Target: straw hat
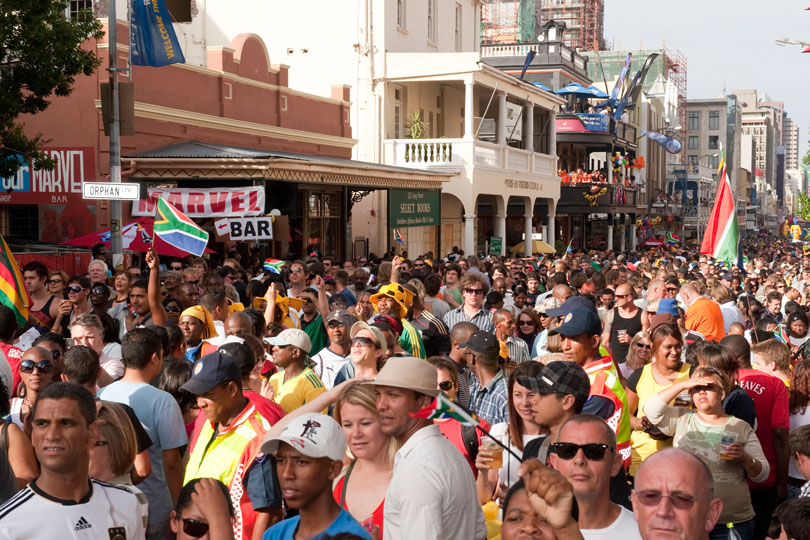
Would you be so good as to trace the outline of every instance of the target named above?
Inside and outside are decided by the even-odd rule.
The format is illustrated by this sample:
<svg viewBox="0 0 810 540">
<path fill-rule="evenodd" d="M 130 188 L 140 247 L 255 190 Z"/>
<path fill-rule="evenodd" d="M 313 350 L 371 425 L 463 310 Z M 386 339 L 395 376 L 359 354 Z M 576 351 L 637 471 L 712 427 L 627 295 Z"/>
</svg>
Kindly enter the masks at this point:
<svg viewBox="0 0 810 540">
<path fill-rule="evenodd" d="M 379 372 L 375 380 L 367 383 L 378 386 L 387 386 L 412 390 L 424 394 L 435 397 L 439 392 L 437 384 L 438 376 L 436 367 L 421 359 L 413 357 L 391 357 Z"/>
</svg>

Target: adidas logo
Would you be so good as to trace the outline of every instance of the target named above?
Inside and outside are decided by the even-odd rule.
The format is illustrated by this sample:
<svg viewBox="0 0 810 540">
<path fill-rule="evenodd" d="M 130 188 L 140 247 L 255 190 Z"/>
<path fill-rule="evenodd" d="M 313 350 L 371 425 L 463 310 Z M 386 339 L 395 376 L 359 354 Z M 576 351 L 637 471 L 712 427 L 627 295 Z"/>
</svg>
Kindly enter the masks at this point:
<svg viewBox="0 0 810 540">
<path fill-rule="evenodd" d="M 88 529 L 92 527 L 92 525 L 83 517 L 81 517 L 78 521 L 74 527 L 74 531 L 78 531 Z"/>
</svg>

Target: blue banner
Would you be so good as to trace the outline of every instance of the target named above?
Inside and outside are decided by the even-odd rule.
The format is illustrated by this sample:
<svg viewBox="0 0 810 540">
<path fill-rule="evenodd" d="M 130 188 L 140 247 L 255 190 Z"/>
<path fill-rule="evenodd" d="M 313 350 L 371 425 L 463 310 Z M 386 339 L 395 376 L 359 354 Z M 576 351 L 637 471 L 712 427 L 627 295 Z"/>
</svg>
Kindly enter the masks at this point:
<svg viewBox="0 0 810 540">
<path fill-rule="evenodd" d="M 577 114 L 585 128 L 589 131 L 607 133 L 609 125 L 609 117 L 606 115 L 595 113 L 579 113 Z"/>
<path fill-rule="evenodd" d="M 159 67 L 177 63 L 184 63 L 185 59 L 173 28 L 171 16 L 163 0 L 132 0 L 131 23 L 131 50 L 132 64 L 144 66 Z"/>
</svg>

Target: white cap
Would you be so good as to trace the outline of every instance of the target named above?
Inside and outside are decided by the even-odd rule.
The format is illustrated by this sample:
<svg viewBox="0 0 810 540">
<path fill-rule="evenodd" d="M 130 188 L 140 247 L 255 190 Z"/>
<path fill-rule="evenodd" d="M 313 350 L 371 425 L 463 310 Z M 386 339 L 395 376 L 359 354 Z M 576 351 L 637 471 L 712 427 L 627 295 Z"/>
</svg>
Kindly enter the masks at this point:
<svg viewBox="0 0 810 540">
<path fill-rule="evenodd" d="M 278 346 L 284 346 L 291 345 L 303 350 L 306 353 L 310 353 L 312 346 L 310 338 L 305 331 L 298 329 L 286 329 L 274 337 L 268 338 L 264 338 L 265 342 L 271 345 Z"/>
<path fill-rule="evenodd" d="M 285 442 L 303 455 L 314 458 L 326 457 L 333 460 L 344 460 L 347 444 L 346 437 L 340 425 L 330 416 L 319 413 L 309 413 L 300 416 L 291 421 L 278 436 L 266 438 L 261 445 L 262 452 L 275 455 L 278 450 L 279 442 Z"/>
</svg>

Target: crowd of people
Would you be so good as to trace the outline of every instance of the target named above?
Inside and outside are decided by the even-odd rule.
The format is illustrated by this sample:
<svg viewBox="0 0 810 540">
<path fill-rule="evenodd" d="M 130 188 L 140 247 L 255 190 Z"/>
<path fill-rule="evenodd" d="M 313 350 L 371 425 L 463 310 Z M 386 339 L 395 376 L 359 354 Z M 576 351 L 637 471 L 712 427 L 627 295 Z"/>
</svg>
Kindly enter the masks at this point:
<svg viewBox="0 0 810 540">
<path fill-rule="evenodd" d="M 161 259 L 153 249 L 130 268 L 112 269 L 106 248 L 96 245 L 86 274 L 73 276 L 35 261 L 22 267 L 23 285 L 31 303 L 28 323 L 21 326 L 10 308 L 0 309 L 0 502 L 0 538 L 298 539 L 636 539 L 810 539 L 810 258 L 791 245 L 772 239 L 747 243 L 744 267 L 722 264 L 678 246 L 626 253 L 596 251 L 530 258 L 466 256 L 456 248 L 446 257 L 393 255 L 342 260 L 319 255 L 267 265 L 250 249 L 207 258 Z"/>
</svg>

